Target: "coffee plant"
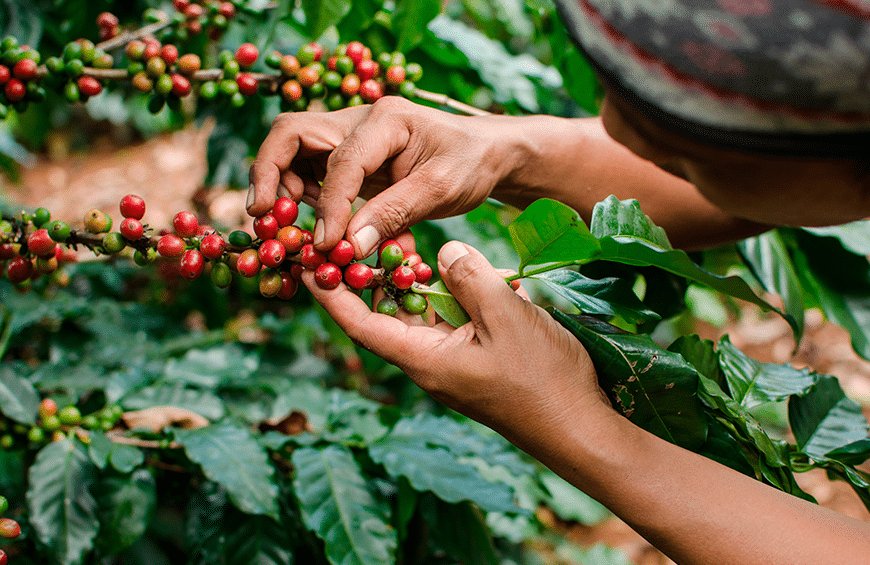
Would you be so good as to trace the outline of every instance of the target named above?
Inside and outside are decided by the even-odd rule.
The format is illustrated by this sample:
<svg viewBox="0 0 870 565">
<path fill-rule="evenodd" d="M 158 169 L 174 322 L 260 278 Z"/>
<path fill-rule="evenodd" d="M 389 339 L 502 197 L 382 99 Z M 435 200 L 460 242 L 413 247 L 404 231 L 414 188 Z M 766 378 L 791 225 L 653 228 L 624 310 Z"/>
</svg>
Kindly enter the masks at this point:
<svg viewBox="0 0 870 565">
<path fill-rule="evenodd" d="M 870 476 L 858 467 L 870 456 L 869 425 L 834 377 L 751 360 L 723 337 L 717 344 L 686 334 L 662 348 L 660 336 L 691 314 L 691 291 L 701 291 L 726 306 L 735 298 L 786 318 L 799 342 L 806 308 L 816 307 L 850 332 L 856 352 L 870 358 L 870 335 L 865 324 L 870 286 L 866 222 L 825 229 L 784 228 L 699 256 L 677 250 L 634 202 L 610 198 L 598 204 L 589 227 L 567 206 L 543 199 L 520 213 L 491 202 L 464 216 L 414 226 L 415 253 L 389 239 L 371 260 L 355 261 L 347 241 L 325 254 L 312 248 L 312 212 L 283 196 L 247 229 L 226 229 L 201 211 L 177 211 L 170 226 L 149 225 L 146 201 L 132 193 L 120 200 L 117 215 L 86 207 L 79 218 L 55 218 L 49 209 L 0 204 L 0 515 L 0 564 L 305 563 L 537 563 L 534 549 L 543 539 L 576 562 L 627 563 L 625 557 L 602 546 L 586 550 L 551 538 L 535 511 L 546 505 L 562 518 L 590 525 L 607 518 L 607 511 L 490 431 L 435 404 L 394 368 L 352 344 L 297 286 L 301 270 L 309 269 L 324 289 L 345 284 L 376 302 L 379 313 L 436 315 L 457 326 L 468 318 L 426 262 L 447 239 L 461 239 L 480 249 L 498 266 L 516 269 L 509 283 L 528 282 L 536 298 L 587 347 L 613 406 L 642 428 L 798 497 L 808 498 L 793 475 L 817 467 L 850 485 L 870 507 Z M 572 46 L 548 2 L 377 1 L 60 1 L 8 2 L 0 12 L 0 113 L 6 120 L 0 142 L 7 169 L 26 152 L 10 132 L 35 147 L 52 127 L 111 116 L 147 134 L 210 119 L 217 124 L 209 142 L 206 187 L 247 187 L 248 164 L 278 111 L 335 110 L 394 94 L 468 114 L 544 112 L 571 117 L 595 112 L 598 92 L 591 72 Z M 782 296 L 782 309 L 773 307 L 761 290 Z"/>
</svg>

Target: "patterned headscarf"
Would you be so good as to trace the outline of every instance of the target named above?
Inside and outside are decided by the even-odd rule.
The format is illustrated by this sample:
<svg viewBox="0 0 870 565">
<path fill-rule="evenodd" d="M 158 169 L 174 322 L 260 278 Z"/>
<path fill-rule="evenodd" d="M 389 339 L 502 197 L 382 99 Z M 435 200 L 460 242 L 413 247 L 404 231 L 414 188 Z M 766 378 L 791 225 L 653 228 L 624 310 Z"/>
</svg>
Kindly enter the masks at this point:
<svg viewBox="0 0 870 565">
<path fill-rule="evenodd" d="M 658 125 L 707 145 L 769 155 L 868 158 L 870 153 L 870 0 L 556 0 L 564 23 L 607 86 Z"/>
</svg>

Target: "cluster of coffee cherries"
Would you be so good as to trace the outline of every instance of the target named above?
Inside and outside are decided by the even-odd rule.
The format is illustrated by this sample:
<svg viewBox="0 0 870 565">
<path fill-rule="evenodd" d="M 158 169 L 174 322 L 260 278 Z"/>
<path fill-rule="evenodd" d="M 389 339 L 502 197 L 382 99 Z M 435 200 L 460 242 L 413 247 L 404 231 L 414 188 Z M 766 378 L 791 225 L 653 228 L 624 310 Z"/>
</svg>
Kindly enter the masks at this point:
<svg viewBox="0 0 870 565">
<path fill-rule="evenodd" d="M 1 518 L 9 510 L 9 503 L 5 496 L 0 496 L 0 538 L 8 540 L 16 540 L 21 534 L 21 528 L 17 521 L 11 518 Z M 0 550 L 0 565 L 7 565 L 8 561 L 7 555 L 4 550 Z"/>
<path fill-rule="evenodd" d="M 206 32 L 210 40 L 219 40 L 224 34 L 230 21 L 235 17 L 237 9 L 233 2 L 219 0 L 207 1 L 173 0 L 174 13 L 173 18 L 173 39 L 182 42 Z"/>
<path fill-rule="evenodd" d="M 0 449 L 8 450 L 18 448 L 38 448 L 49 442 L 62 439 L 70 432 L 76 429 L 80 429 L 100 431 L 108 431 L 116 427 L 123 412 L 119 405 L 109 405 L 94 412 L 83 416 L 79 408 L 74 405 L 69 405 L 59 408 L 54 399 L 46 398 L 41 401 L 36 424 L 28 426 L 0 417 Z"/>
<path fill-rule="evenodd" d="M 45 99 L 46 93 L 42 86 L 38 71 L 41 58 L 39 52 L 27 46 L 20 46 L 16 38 L 7 35 L 0 43 L 0 119 L 4 119 L 8 114 L 10 105 L 18 111 L 26 110 L 30 102 L 39 102 Z"/>
<path fill-rule="evenodd" d="M 51 222 L 50 212 L 44 208 L 39 208 L 32 214 L 23 213 L 17 220 L 0 220 L 0 272 L 21 291 L 25 291 L 29 288 L 30 282 L 44 275 L 55 275 L 60 279 L 64 273 L 58 269 L 62 264 L 75 261 L 76 256 L 73 250 L 61 243 L 66 243 L 71 234 L 69 226 L 63 221 Z"/>
</svg>

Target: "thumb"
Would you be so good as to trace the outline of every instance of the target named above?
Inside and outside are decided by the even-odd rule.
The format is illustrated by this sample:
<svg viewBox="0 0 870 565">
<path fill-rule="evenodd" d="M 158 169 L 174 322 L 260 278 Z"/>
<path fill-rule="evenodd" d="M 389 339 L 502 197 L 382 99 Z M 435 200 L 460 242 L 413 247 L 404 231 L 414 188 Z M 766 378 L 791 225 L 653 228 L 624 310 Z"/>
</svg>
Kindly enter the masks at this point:
<svg viewBox="0 0 870 565">
<path fill-rule="evenodd" d="M 474 324 L 478 334 L 483 333 L 488 335 L 501 324 L 510 323 L 511 311 L 524 302 L 505 280 L 480 252 L 468 245 L 457 241 L 450 241 L 442 247 L 438 256 L 438 267 L 444 284 L 466 311 Z"/>
</svg>

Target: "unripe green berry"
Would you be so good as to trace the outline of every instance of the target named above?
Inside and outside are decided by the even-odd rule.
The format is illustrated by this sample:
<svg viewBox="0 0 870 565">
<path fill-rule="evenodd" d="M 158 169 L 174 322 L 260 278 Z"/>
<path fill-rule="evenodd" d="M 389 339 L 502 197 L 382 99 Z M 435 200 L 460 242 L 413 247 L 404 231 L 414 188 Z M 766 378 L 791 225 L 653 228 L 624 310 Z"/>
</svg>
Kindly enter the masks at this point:
<svg viewBox="0 0 870 565">
<path fill-rule="evenodd" d="M 214 285 L 220 288 L 226 288 L 232 282 L 232 274 L 228 264 L 221 262 L 217 262 L 212 267 L 210 275 L 211 280 Z"/>
<path fill-rule="evenodd" d="M 94 59 L 96 55 L 96 48 L 93 42 L 87 39 L 85 39 L 80 42 L 80 53 L 79 58 L 86 64 L 91 63 Z"/>
<path fill-rule="evenodd" d="M 70 103 L 74 103 L 79 102 L 81 98 L 79 88 L 75 82 L 68 82 L 64 88 L 64 98 Z"/>
<path fill-rule="evenodd" d="M 51 73 L 57 73 L 63 71 L 65 67 L 63 60 L 59 57 L 51 57 L 46 60 L 45 64 L 47 69 Z"/>
<path fill-rule="evenodd" d="M 220 81 L 219 86 L 220 92 L 227 97 L 231 97 L 235 94 L 239 93 L 238 85 L 235 80 L 226 79 Z"/>
<path fill-rule="evenodd" d="M 142 251 L 138 250 L 135 251 L 133 257 L 134 262 L 136 265 L 144 267 L 152 263 L 156 260 L 156 250 L 149 248 L 144 254 Z"/>
<path fill-rule="evenodd" d="M 155 82 L 154 87 L 155 92 L 164 96 L 168 95 L 172 91 L 173 87 L 173 82 L 171 76 L 167 74 L 163 74 L 158 76 Z"/>
<path fill-rule="evenodd" d="M 92 209 L 85 215 L 84 222 L 85 229 L 89 232 L 96 234 L 110 232 L 112 225 L 112 218 L 98 209 Z"/>
<path fill-rule="evenodd" d="M 239 63 L 232 59 L 223 65 L 223 79 L 233 79 L 237 76 L 240 71 L 240 67 Z"/>
<path fill-rule="evenodd" d="M 272 51 L 266 56 L 264 61 L 266 65 L 270 68 L 275 69 L 279 69 L 281 65 L 282 56 L 280 52 L 276 51 Z"/>
<path fill-rule="evenodd" d="M 378 313 L 384 314 L 390 316 L 394 316 L 397 314 L 399 307 L 396 301 L 389 297 L 383 297 L 378 303 L 376 309 Z"/>
<path fill-rule="evenodd" d="M 409 292 L 402 297 L 402 306 L 404 310 L 413 315 L 419 315 L 424 313 L 428 307 L 428 302 L 425 296 L 414 292 Z"/>
<path fill-rule="evenodd" d="M 56 415 L 50 415 L 42 418 L 42 425 L 45 430 L 52 432 L 60 428 L 61 425 L 59 417 Z"/>
<path fill-rule="evenodd" d="M 14 36 L 8 35 L 3 40 L 0 44 L 0 48 L 3 52 L 11 50 L 19 47 L 19 42 Z"/>
<path fill-rule="evenodd" d="M 42 428 L 38 427 L 34 427 L 29 430 L 27 435 L 28 441 L 32 443 L 37 444 L 44 442 L 45 438 L 45 432 Z"/>
<path fill-rule="evenodd" d="M 405 68 L 406 73 L 406 77 L 409 81 L 413 82 L 417 82 L 422 78 L 423 74 L 423 69 L 421 65 L 417 63 L 412 62 L 407 64 Z"/>
<path fill-rule="evenodd" d="M 235 108 L 241 108 L 246 104 L 247 100 L 245 96 L 239 92 L 235 92 L 230 98 L 230 104 Z"/>
<path fill-rule="evenodd" d="M 111 254 L 116 254 L 123 250 L 127 246 L 126 240 L 120 232 L 110 232 L 104 237 L 102 246 L 106 253 Z"/>
<path fill-rule="evenodd" d="M 416 85 L 411 81 L 407 80 L 402 82 L 399 86 L 399 94 L 406 98 L 412 98 L 416 96 Z"/>
<path fill-rule="evenodd" d="M 71 42 L 66 45 L 63 52 L 63 58 L 65 62 L 68 62 L 75 59 L 79 59 L 81 55 L 81 47 L 79 43 L 75 42 Z"/>
<path fill-rule="evenodd" d="M 328 110 L 333 111 L 338 110 L 344 108 L 346 103 L 343 95 L 339 93 L 335 93 L 327 97 L 325 101 Z"/>
<path fill-rule="evenodd" d="M 3 434 L 5 435 L 0 436 L 0 448 L 7 450 L 11 449 L 14 445 L 15 441 L 13 436 L 8 434 Z"/>
<path fill-rule="evenodd" d="M 50 221 L 51 216 L 50 211 L 43 207 L 41 207 L 36 209 L 32 217 L 32 221 L 35 227 L 40 228 L 45 224 Z"/>
<path fill-rule="evenodd" d="M 99 427 L 100 423 L 96 416 L 92 414 L 90 414 L 83 417 L 81 421 L 81 427 L 86 429 L 91 430 L 95 429 Z"/>
<path fill-rule="evenodd" d="M 62 408 L 58 413 L 58 417 L 62 425 L 69 426 L 76 426 L 81 422 L 82 416 L 78 408 L 73 405 Z"/>
<path fill-rule="evenodd" d="M 214 99 L 218 92 L 218 85 L 213 81 L 207 81 L 200 86 L 199 95 L 204 99 L 209 100 Z"/>
<path fill-rule="evenodd" d="M 77 78 L 83 74 L 85 65 L 81 59 L 72 59 L 66 63 L 65 67 L 65 71 L 70 78 Z"/>
<path fill-rule="evenodd" d="M 396 244 L 392 244 L 384 247 L 381 252 L 380 255 L 381 266 L 386 270 L 384 271 L 392 272 L 402 264 L 404 257 L 403 251 L 400 246 Z"/>
<path fill-rule="evenodd" d="M 8 500 L 4 496 L 0 496 L 0 516 L 4 515 L 8 510 L 9 506 Z"/>
</svg>

